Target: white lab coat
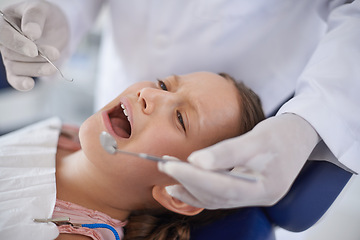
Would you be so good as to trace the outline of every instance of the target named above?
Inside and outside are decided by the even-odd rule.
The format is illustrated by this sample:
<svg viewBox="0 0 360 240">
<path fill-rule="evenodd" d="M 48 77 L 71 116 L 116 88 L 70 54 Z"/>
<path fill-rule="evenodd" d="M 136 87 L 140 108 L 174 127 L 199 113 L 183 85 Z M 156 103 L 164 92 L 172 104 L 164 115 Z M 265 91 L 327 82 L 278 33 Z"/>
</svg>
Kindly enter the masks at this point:
<svg viewBox="0 0 360 240">
<path fill-rule="evenodd" d="M 49 223 L 34 223 L 33 218 L 51 218 L 55 206 L 56 196 L 55 158 L 59 133 L 61 126 L 60 120 L 56 118 L 50 119 L 0 137 L 0 239 L 22 240 L 27 239 L 45 240 L 54 239 L 58 236 L 59 232 L 55 224 Z"/>
<path fill-rule="evenodd" d="M 103 4 L 108 2 L 111 20 L 106 24 L 102 41 L 99 76 L 96 88 L 96 103 L 98 108 L 105 104 L 132 83 L 145 80 L 153 80 L 172 74 L 181 74 L 197 71 L 225 72 L 244 82 L 259 94 L 266 114 L 271 112 L 296 91 L 295 97 L 283 106 L 278 114 L 289 112 L 298 114 L 311 123 L 324 141 L 314 156 L 321 159 L 324 155 L 332 156 L 356 172 L 360 172 L 360 66 L 360 1 L 356 0 L 351 4 L 342 5 L 344 1 L 340 0 L 252 0 L 134 0 L 130 1 L 122 0 L 51 0 L 58 3 L 64 9 L 70 23 L 73 43 L 78 42 L 82 34 L 91 26 Z"/>
</svg>

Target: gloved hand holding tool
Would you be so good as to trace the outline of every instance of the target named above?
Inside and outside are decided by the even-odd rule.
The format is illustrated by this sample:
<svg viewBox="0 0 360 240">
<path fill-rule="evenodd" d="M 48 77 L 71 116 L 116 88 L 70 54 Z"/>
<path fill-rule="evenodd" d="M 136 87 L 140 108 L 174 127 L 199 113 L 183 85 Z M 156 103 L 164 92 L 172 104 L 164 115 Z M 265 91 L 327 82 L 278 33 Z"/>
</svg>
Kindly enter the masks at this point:
<svg viewBox="0 0 360 240">
<path fill-rule="evenodd" d="M 17 90 L 26 91 L 32 89 L 34 85 L 34 81 L 31 77 L 47 76 L 53 74 L 58 70 L 63 77 L 62 72 L 51 62 L 60 59 L 60 54 L 69 42 L 69 28 L 65 17 L 60 9 L 50 3 L 43 1 L 29 1 L 12 5 L 1 11 L 0 26 L 0 47 L 1 53 L 6 70 L 8 82 Z"/>
<path fill-rule="evenodd" d="M 295 114 L 284 114 L 261 121 L 252 131 L 241 136 L 221 142 L 213 146 L 192 153 L 187 160 L 191 163 L 173 162 L 159 163 L 159 169 L 177 180 L 181 185 L 170 186 L 166 189 L 172 196 L 196 207 L 204 207 L 208 209 L 227 208 L 262 205 L 273 205 L 285 195 L 308 158 L 313 149 L 320 140 L 318 135 L 309 123 Z M 207 170 L 231 169 L 235 167 L 242 170 L 257 177 L 257 181 L 249 181 L 238 179 L 212 172 Z"/>
</svg>

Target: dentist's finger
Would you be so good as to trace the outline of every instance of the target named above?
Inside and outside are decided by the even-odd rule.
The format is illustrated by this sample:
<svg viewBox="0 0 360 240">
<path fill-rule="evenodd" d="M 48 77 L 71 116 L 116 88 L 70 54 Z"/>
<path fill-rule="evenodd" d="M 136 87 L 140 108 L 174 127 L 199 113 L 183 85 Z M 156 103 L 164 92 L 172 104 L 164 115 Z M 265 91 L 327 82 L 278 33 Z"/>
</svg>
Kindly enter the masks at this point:
<svg viewBox="0 0 360 240">
<path fill-rule="evenodd" d="M 244 201 L 253 201 L 257 203 L 256 199 L 264 190 L 263 180 L 259 175 L 259 181 L 255 182 L 251 182 L 240 179 L 236 179 L 232 177 L 218 173 L 205 170 L 199 168 L 183 162 L 167 162 L 165 163 L 159 163 L 158 166 L 159 170 L 167 174 L 175 179 L 185 187 L 191 194 L 205 198 L 209 201 L 216 195 L 216 198 L 229 199 L 244 199 Z"/>
<path fill-rule="evenodd" d="M 35 83 L 33 78 L 29 77 L 21 76 L 17 76 L 7 73 L 7 79 L 9 84 L 15 89 L 21 91 L 28 91 L 32 89 L 34 87 Z"/>
<path fill-rule="evenodd" d="M 223 141 L 211 146 L 194 152 L 188 157 L 188 161 L 192 164 L 201 168 L 206 169 L 227 169 L 238 166 L 245 166 L 248 161 L 259 153 L 258 149 L 266 143 L 260 143 L 259 140 L 254 141 L 254 136 L 247 133 L 241 136 Z M 236 151 L 233 149 L 242 149 Z"/>
<path fill-rule="evenodd" d="M 23 4 L 19 6 L 19 7 L 15 9 L 15 14 L 17 14 L 21 19 L 21 28 L 23 32 L 26 36 L 32 40 L 36 40 L 40 38 L 42 34 L 43 30 L 47 17 L 48 5 L 40 1 L 35 1 L 37 2 L 28 2 L 27 4 Z"/>
<path fill-rule="evenodd" d="M 29 57 L 36 57 L 38 54 L 38 49 L 35 43 L 30 40 L 19 33 L 15 30 L 6 22 L 2 19 L 0 19 L 0 33 L 1 31 L 0 38 L 0 45 L 1 45 L 6 48 L 10 49 L 15 52 Z"/>
<path fill-rule="evenodd" d="M 5 65 L 7 70 L 12 72 L 13 75 L 22 76 L 29 76 L 34 77 L 49 76 L 56 73 L 57 71 L 51 64 L 46 62 L 42 63 L 31 63 L 25 62 L 27 63 L 10 61 L 8 63 L 7 61 L 3 64 Z"/>
<path fill-rule="evenodd" d="M 8 60 L 24 62 L 47 62 L 44 58 L 40 56 L 32 57 L 25 56 L 3 46 L 0 46 L 0 50 L 3 56 L 7 58 Z M 60 53 L 57 48 L 50 46 L 45 45 L 43 46 L 39 46 L 39 50 L 45 55 L 52 61 L 56 61 L 60 57 Z"/>
<path fill-rule="evenodd" d="M 206 204 L 200 201 L 196 198 L 190 193 L 184 187 L 180 185 L 170 185 L 172 186 L 168 186 L 165 188 L 168 194 L 173 197 L 182 201 L 192 206 L 201 208 L 206 207 Z"/>
</svg>

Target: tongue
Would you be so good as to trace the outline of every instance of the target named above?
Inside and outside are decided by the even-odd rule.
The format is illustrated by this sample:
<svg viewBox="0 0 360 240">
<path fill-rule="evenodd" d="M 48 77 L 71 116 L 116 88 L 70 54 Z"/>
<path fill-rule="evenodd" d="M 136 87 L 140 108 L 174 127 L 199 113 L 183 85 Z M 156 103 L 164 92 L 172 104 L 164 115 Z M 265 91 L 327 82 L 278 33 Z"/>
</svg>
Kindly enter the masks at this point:
<svg viewBox="0 0 360 240">
<path fill-rule="evenodd" d="M 115 133 L 120 137 L 124 138 L 128 138 L 130 137 L 129 133 L 124 129 L 126 129 L 128 128 L 128 124 L 127 120 L 126 120 L 119 118 L 112 118 L 110 119 L 112 126 L 112 127 Z"/>
</svg>

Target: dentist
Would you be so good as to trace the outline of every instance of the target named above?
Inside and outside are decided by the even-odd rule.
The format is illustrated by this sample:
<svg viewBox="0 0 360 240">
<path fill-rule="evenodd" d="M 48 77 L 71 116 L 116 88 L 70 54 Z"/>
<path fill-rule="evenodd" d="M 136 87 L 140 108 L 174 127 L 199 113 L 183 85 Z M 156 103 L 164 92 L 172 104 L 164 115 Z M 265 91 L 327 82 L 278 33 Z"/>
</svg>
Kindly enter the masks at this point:
<svg viewBox="0 0 360 240">
<path fill-rule="evenodd" d="M 211 209 L 274 204 L 284 196 L 307 160 L 328 160 L 351 172 L 360 172 L 360 44 L 360 1 L 323 0 L 283 1 L 279 0 L 261 1 L 198 1 L 182 0 L 176 1 L 63 0 L 27 1 L 9 6 L 2 11 L 19 23 L 22 30 L 33 42 L 22 36 L 0 19 L 0 48 L 7 74 L 8 81 L 16 90 L 29 91 L 34 85 L 33 78 L 54 74 L 56 70 L 37 55 L 40 48 L 52 61 L 64 59 L 72 53 L 82 37 L 93 24 L 102 6 L 107 6 L 110 13 L 104 28 L 100 54 L 100 69 L 96 89 L 96 106 L 101 106 L 135 81 L 154 79 L 174 73 L 200 71 L 225 72 L 243 81 L 261 96 L 265 113 L 269 116 L 281 106 L 276 115 L 265 120 L 245 135 L 219 143 L 211 147 L 192 153 L 188 159 L 190 164 L 171 162 L 159 165 L 159 169 L 178 180 L 182 185 L 171 186 L 167 189 L 170 194 L 192 205 Z M 258 175 L 258 182 L 248 182 L 206 171 L 213 169 L 226 169 L 240 167 Z M 221 157 L 223 161 L 214 161 Z"/>
</svg>

